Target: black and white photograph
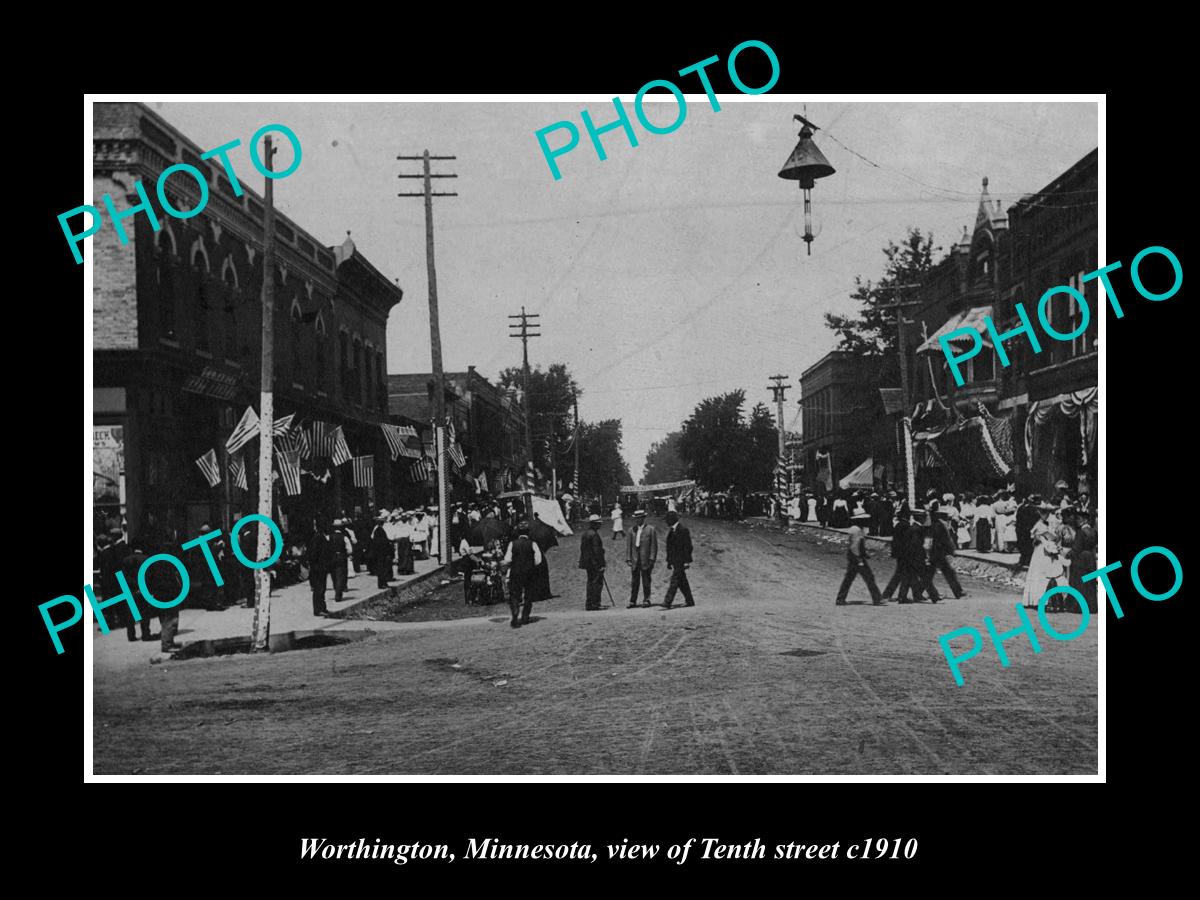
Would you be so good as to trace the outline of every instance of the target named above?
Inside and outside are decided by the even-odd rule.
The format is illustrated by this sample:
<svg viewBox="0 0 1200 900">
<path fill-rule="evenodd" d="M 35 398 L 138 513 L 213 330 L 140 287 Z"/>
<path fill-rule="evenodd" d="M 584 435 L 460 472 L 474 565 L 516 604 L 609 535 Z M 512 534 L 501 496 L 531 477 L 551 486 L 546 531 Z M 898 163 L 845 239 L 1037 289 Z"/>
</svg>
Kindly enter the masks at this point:
<svg viewBox="0 0 1200 900">
<path fill-rule="evenodd" d="M 94 777 L 198 776 L 801 777 L 1086 776 L 1101 781 L 1102 644 L 1105 481 L 1100 328 L 1112 298 L 1104 268 L 1102 95 L 908 97 L 775 94 L 748 75 L 707 92 L 694 74 L 620 97 L 417 97 L 95 96 L 90 104 L 92 197 L 62 224 L 64 258 L 85 258 L 92 336 L 84 408 L 92 429 L 91 596 L 81 599 Z M 1167 291 L 1174 257 L 1155 252 L 1139 263 L 1147 291 Z M 1127 309 L 1139 304 L 1126 260 L 1111 276 Z M 70 609 L 43 610 L 53 642 Z"/>
</svg>

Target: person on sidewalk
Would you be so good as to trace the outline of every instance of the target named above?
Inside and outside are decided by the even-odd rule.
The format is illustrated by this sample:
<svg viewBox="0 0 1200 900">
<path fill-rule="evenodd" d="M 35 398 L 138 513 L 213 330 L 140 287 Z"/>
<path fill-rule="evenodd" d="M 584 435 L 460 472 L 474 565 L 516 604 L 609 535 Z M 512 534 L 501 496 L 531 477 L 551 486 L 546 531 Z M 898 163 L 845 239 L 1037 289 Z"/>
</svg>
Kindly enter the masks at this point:
<svg viewBox="0 0 1200 900">
<path fill-rule="evenodd" d="M 138 591 L 137 574 L 148 555 L 142 541 L 134 539 L 130 549 L 121 541 L 122 555 L 114 558 L 132 591 Z M 111 608 L 120 615 L 117 624 L 125 627 L 128 640 L 132 642 L 138 640 L 137 628 L 140 628 L 140 639 L 147 642 L 153 640 L 151 632 L 151 608 L 147 609 L 144 604 L 139 606 L 142 616 L 136 624 L 127 603 L 121 603 Z M 121 593 L 122 589 L 113 572 L 110 582 L 105 584 L 104 599 L 109 599 Z"/>
<path fill-rule="evenodd" d="M 536 569 L 542 562 L 540 547 L 529 538 L 530 525 L 526 520 L 520 520 L 516 526 L 517 536 L 508 546 L 501 564 L 502 568 L 509 571 L 509 600 L 512 616 L 510 627 L 517 628 L 530 623 L 530 614 L 536 588 Z"/>
<path fill-rule="evenodd" d="M 635 524 L 627 539 L 627 562 L 631 571 L 631 590 L 628 608 L 636 608 L 640 582 L 643 592 L 643 607 L 649 607 L 652 585 L 652 572 L 657 558 L 658 546 L 656 529 L 646 523 L 646 512 L 640 509 L 634 512 Z"/>
<path fill-rule="evenodd" d="M 1031 534 L 1031 529 L 1039 518 L 1038 506 L 1041 500 L 1040 495 L 1033 494 L 1028 496 L 1021 502 L 1016 511 L 1015 518 L 1016 543 L 1020 556 L 1018 564 L 1027 568 L 1030 564 L 1034 546 L 1034 541 Z"/>
<path fill-rule="evenodd" d="M 581 536 L 579 568 L 587 572 L 585 611 L 595 611 L 601 609 L 603 582 L 604 584 L 605 560 L 604 543 L 599 533 L 602 521 L 599 515 L 593 514 L 588 517 L 588 530 Z"/>
<path fill-rule="evenodd" d="M 666 566 L 671 573 L 663 608 L 671 609 L 677 589 L 681 592 L 687 607 L 695 606 L 686 571 L 692 560 L 692 543 L 689 529 L 681 524 L 679 514 L 672 510 L 667 513 L 665 519 L 668 529 L 666 540 Z"/>
<path fill-rule="evenodd" d="M 836 605 L 846 605 L 846 598 L 850 588 L 857 575 L 861 575 L 868 588 L 874 605 L 885 605 L 886 601 L 882 598 L 868 563 L 865 526 L 870 521 L 871 515 L 863 511 L 853 516 L 848 536 L 847 553 L 847 569 L 836 599 Z"/>
<path fill-rule="evenodd" d="M 957 575 L 948 558 L 955 554 L 954 542 L 949 530 L 950 509 L 938 509 L 933 515 L 931 524 L 932 540 L 929 555 L 930 564 L 935 571 L 940 571 L 945 578 L 954 597 L 958 599 L 966 596 L 958 580 Z"/>
<path fill-rule="evenodd" d="M 312 612 L 314 616 L 326 616 L 328 612 L 325 600 L 325 595 L 328 577 L 335 563 L 333 540 L 329 527 L 323 519 L 318 519 L 305 551 L 305 563 L 309 570 L 309 581 L 312 594 Z"/>
<path fill-rule="evenodd" d="M 348 562 L 352 553 L 352 545 L 346 529 L 347 521 L 343 518 L 334 520 L 334 527 L 330 537 L 333 563 L 331 569 L 332 582 L 334 593 L 334 602 L 340 603 L 347 585 L 348 573 Z"/>
<path fill-rule="evenodd" d="M 384 524 L 388 517 L 388 511 L 384 509 L 379 511 L 376 517 L 376 522 L 369 539 L 368 551 L 369 571 L 377 577 L 377 587 L 381 590 L 386 589 L 392 576 L 392 557 L 393 547 L 388 535 Z"/>
<path fill-rule="evenodd" d="M 235 567 L 235 579 L 238 583 L 239 591 L 245 608 L 252 609 L 256 607 L 256 571 L 240 564 Z M 250 527 L 242 527 L 237 538 L 243 556 L 247 559 L 258 561 L 258 525 Z M 244 516 L 238 511 L 234 517 L 235 524 Z"/>
<path fill-rule="evenodd" d="M 1067 584 L 1066 569 L 1063 560 L 1062 547 L 1058 540 L 1058 529 L 1051 525 L 1051 515 L 1058 509 L 1052 504 L 1043 500 L 1038 507 L 1039 518 L 1030 529 L 1030 535 L 1033 546 L 1023 594 L 1024 607 L 1032 609 L 1037 608 L 1043 594 L 1052 587 Z"/>
</svg>

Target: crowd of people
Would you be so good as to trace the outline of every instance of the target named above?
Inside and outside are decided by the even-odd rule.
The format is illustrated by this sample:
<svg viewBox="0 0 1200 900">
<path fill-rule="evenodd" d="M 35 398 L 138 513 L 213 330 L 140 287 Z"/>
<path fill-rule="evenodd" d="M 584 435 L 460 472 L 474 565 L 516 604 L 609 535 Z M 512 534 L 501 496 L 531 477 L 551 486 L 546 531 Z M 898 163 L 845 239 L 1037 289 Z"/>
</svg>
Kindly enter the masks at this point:
<svg viewBox="0 0 1200 900">
<path fill-rule="evenodd" d="M 1056 586 L 1071 587 L 1084 597 L 1090 612 L 1097 611 L 1095 580 L 1084 582 L 1083 577 L 1096 569 L 1096 510 L 1087 491 L 1072 495 L 1066 482 L 1060 480 L 1051 499 L 1034 492 L 1018 500 L 1011 488 L 991 493 L 952 494 L 928 491 L 923 505 L 911 509 L 907 500 L 892 492 L 836 493 L 818 499 L 813 493 L 793 499 L 788 509 L 789 519 L 818 522 L 824 527 L 849 529 L 846 573 L 835 602 L 842 605 L 854 580 L 861 576 L 875 605 L 886 603 L 897 590 L 900 603 L 941 599 L 932 577 L 941 573 L 955 598 L 965 596 L 950 560 L 957 550 L 969 549 L 984 553 L 1018 553 L 1018 565 L 1026 570 L 1023 598 L 1025 606 L 1035 609 L 1044 594 Z M 867 536 L 891 537 L 891 557 L 896 560 L 896 571 L 883 591 L 878 589 L 868 561 Z M 1060 591 L 1046 601 L 1047 612 L 1064 612 L 1074 607 L 1068 595 Z"/>
</svg>

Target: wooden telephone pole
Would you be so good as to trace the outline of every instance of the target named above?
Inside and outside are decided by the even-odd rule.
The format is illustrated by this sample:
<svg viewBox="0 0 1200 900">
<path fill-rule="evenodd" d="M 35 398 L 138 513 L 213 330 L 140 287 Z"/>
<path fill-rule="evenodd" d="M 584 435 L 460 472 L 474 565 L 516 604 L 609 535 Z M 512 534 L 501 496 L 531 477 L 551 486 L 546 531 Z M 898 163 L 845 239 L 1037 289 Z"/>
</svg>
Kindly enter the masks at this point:
<svg viewBox="0 0 1200 900">
<path fill-rule="evenodd" d="M 923 305 L 921 301 L 910 301 L 904 302 L 899 299 L 901 291 L 921 287 L 918 282 L 891 286 L 894 293 L 894 303 L 879 308 L 889 310 L 895 310 L 897 317 L 898 341 L 898 351 L 900 368 L 902 412 L 901 423 L 903 431 L 904 453 L 904 466 L 906 477 L 906 493 L 910 509 L 916 508 L 915 473 L 913 454 L 911 419 L 911 405 L 905 334 L 904 308 Z"/>
<path fill-rule="evenodd" d="M 457 197 L 457 192 L 432 192 L 432 178 L 456 178 L 457 174 L 431 174 L 430 160 L 455 160 L 456 156 L 432 156 L 427 149 L 421 156 L 397 156 L 398 160 L 423 160 L 423 175 L 399 174 L 399 178 L 424 178 L 423 192 L 400 192 L 399 197 L 423 197 L 425 202 L 426 239 L 431 353 L 434 381 L 434 438 L 438 487 L 439 559 L 444 566 L 449 564 L 446 431 L 447 422 L 444 393 L 444 376 L 441 349 L 435 266 L 432 197 Z"/>
<path fill-rule="evenodd" d="M 261 335 L 262 339 L 259 428 L 258 515 L 272 519 L 273 511 L 272 459 L 273 449 L 273 351 L 275 243 L 275 214 L 273 202 L 273 178 L 266 176 L 264 191 L 264 240 Z M 267 568 L 257 570 L 255 608 L 252 630 L 252 651 L 257 652 L 269 650 L 270 614 L 270 578 Z M 257 562 L 270 558 L 271 534 L 265 521 L 258 522 Z M 269 134 L 264 137 L 266 171 L 273 171 L 273 142 Z"/>
<path fill-rule="evenodd" d="M 520 314 L 507 317 L 519 320 L 519 324 L 515 322 L 510 322 L 510 337 L 522 339 L 523 346 L 523 375 L 524 379 L 523 406 L 525 421 L 525 445 L 527 465 L 527 471 L 533 467 L 533 452 L 529 392 L 530 370 L 528 352 L 528 339 L 540 337 L 540 332 L 531 333 L 530 329 L 540 327 L 539 323 L 529 321 L 539 319 L 539 314 L 528 314 L 523 305 Z M 525 494 L 525 513 L 528 518 L 532 518 L 532 486 L 527 484 L 527 490 Z"/>
<path fill-rule="evenodd" d="M 785 465 L 786 456 L 785 443 L 785 429 L 783 409 L 786 390 L 792 386 L 783 382 L 790 376 L 778 374 L 769 378 L 774 384 L 767 386 L 773 393 L 777 408 L 778 452 L 777 467 Z M 776 480 L 776 492 L 781 517 L 785 516 L 784 507 L 786 498 L 785 489 L 790 493 L 791 473 L 789 469 L 781 479 L 777 473 Z"/>
</svg>

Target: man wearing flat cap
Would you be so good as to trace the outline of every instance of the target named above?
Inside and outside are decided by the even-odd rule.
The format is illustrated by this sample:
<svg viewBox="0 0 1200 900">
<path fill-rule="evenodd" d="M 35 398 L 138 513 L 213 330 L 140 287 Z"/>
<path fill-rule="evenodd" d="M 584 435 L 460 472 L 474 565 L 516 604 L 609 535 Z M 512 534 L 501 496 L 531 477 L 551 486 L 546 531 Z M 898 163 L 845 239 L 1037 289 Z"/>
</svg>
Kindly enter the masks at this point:
<svg viewBox="0 0 1200 900">
<path fill-rule="evenodd" d="M 631 591 L 628 608 L 636 608 L 640 582 L 643 592 L 643 606 L 649 608 L 652 583 L 652 571 L 656 561 L 658 547 L 656 530 L 652 525 L 647 525 L 645 511 L 640 509 L 634 512 L 634 525 L 627 538 L 627 562 L 631 570 Z"/>
<path fill-rule="evenodd" d="M 579 567 L 587 572 L 587 580 L 585 609 L 589 611 L 601 610 L 601 593 L 604 582 L 605 560 L 604 543 L 598 532 L 602 521 L 599 515 L 593 514 L 588 517 L 588 529 L 581 537 Z"/>
</svg>

